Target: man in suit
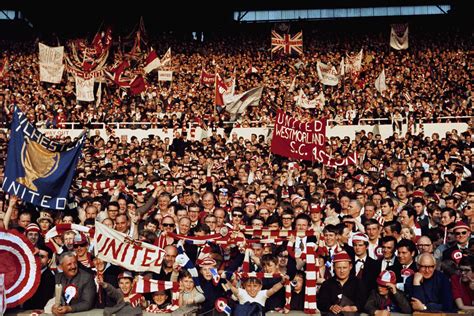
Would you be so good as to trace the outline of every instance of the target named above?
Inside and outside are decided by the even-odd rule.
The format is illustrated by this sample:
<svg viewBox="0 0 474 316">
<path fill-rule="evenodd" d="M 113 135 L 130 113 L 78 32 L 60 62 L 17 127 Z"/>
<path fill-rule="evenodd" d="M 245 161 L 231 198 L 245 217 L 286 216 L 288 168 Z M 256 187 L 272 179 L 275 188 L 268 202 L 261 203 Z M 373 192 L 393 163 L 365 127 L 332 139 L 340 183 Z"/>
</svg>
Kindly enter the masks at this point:
<svg viewBox="0 0 474 316">
<path fill-rule="evenodd" d="M 377 260 L 377 274 L 383 271 L 388 270 L 396 272 L 401 272 L 401 266 L 395 253 L 397 248 L 397 239 L 393 236 L 386 236 L 381 239 L 382 251 L 383 257 Z"/>
<path fill-rule="evenodd" d="M 352 273 L 358 278 L 365 284 L 367 291 L 367 295 L 375 287 L 378 274 L 377 267 L 377 262 L 368 255 L 368 243 L 369 243 L 367 235 L 361 233 L 357 233 L 353 236 L 352 240 L 355 256 L 355 263 L 352 269 Z"/>
<path fill-rule="evenodd" d="M 455 263 L 459 262 L 460 258 L 469 255 L 468 250 L 469 252 L 469 240 L 471 236 L 471 230 L 470 226 L 465 223 L 459 220 L 455 225 L 453 229 L 455 237 L 455 244 L 447 249 L 443 253 L 443 261 L 447 260 L 448 261 L 454 261 Z M 454 258 L 458 256 L 459 258 Z"/>
<path fill-rule="evenodd" d="M 92 309 L 95 305 L 96 288 L 93 275 L 83 270 L 78 268 L 78 264 L 76 256 L 73 252 L 65 252 L 59 257 L 60 266 L 63 272 L 56 275 L 56 284 L 61 284 L 63 289 L 61 297 L 61 305 L 53 305 L 52 310 L 53 314 L 62 314 L 86 311 Z"/>
<path fill-rule="evenodd" d="M 393 270 L 397 276 L 397 289 L 404 291 L 405 283 L 408 277 L 412 276 L 418 271 L 416 263 L 414 260 L 417 254 L 417 249 L 415 244 L 413 241 L 406 239 L 402 239 L 397 246 L 397 254 L 398 260 L 401 266 L 401 270 L 397 271 Z"/>
<path fill-rule="evenodd" d="M 341 251 L 334 255 L 333 260 L 335 275 L 323 283 L 320 289 L 318 299 L 318 308 L 322 315 L 336 315 L 345 312 L 362 312 L 364 304 L 367 298 L 367 293 L 364 285 L 361 280 L 351 274 L 353 266 L 351 257 L 345 251 Z"/>
<path fill-rule="evenodd" d="M 39 285 L 37 290 L 35 294 L 28 300 L 23 304 L 23 309 L 27 310 L 34 309 L 43 309 L 48 301 L 50 299 L 54 296 L 55 282 L 55 277 L 53 273 L 49 268 L 48 265 L 51 260 L 53 254 L 52 250 L 47 247 L 43 245 L 39 247 L 38 253 L 35 255 L 39 257 L 41 265 L 41 277 Z"/>
</svg>

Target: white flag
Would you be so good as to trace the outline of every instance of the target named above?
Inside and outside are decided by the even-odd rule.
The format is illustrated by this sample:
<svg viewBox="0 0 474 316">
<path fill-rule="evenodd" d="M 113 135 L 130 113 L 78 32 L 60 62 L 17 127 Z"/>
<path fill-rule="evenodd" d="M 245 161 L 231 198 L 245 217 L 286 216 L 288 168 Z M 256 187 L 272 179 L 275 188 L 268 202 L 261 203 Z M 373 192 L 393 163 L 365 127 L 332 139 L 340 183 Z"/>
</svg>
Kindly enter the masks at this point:
<svg viewBox="0 0 474 316">
<path fill-rule="evenodd" d="M 325 85 L 335 86 L 339 83 L 339 79 L 336 74 L 338 74 L 333 65 L 332 67 L 323 63 L 319 61 L 317 63 L 317 70 L 318 76 L 321 82 Z"/>
<path fill-rule="evenodd" d="M 167 71 L 159 70 L 158 73 L 158 80 L 161 81 L 172 81 L 172 76 L 173 72 L 171 71 Z"/>
<path fill-rule="evenodd" d="M 386 90 L 388 89 L 385 82 L 385 72 L 383 68 L 382 70 L 378 77 L 376 78 L 375 83 L 375 87 L 379 93 L 381 93 Z"/>
<path fill-rule="evenodd" d="M 409 45 L 408 41 L 408 37 L 409 31 L 408 26 L 399 27 L 395 26 L 396 27 L 392 26 L 391 28 L 390 39 L 390 46 L 395 49 L 397 50 L 401 50 L 408 49 Z M 395 28 L 400 29 L 400 34 L 402 33 L 401 31 L 403 31 L 403 27 L 406 27 L 404 31 L 402 36 L 398 36 L 396 31 Z"/>
<path fill-rule="evenodd" d="M 263 87 L 257 87 L 252 89 L 251 89 L 235 96 L 236 100 L 235 101 L 225 105 L 225 110 L 231 114 L 231 120 L 234 121 L 238 115 L 242 114 L 248 106 L 256 106 L 260 100 L 263 91 Z"/>
<path fill-rule="evenodd" d="M 87 80 L 82 78 L 78 76 L 76 76 L 76 97 L 78 101 L 88 101 L 86 102 L 94 101 L 94 95 L 93 91 L 94 85 L 94 78 L 88 79 Z"/>
<path fill-rule="evenodd" d="M 339 68 L 339 74 L 342 78 L 345 74 L 345 64 L 344 57 L 342 57 Z"/>
<path fill-rule="evenodd" d="M 169 65 L 167 64 L 171 64 L 171 49 L 170 47 L 162 58 L 160 62 L 160 67 L 167 66 Z"/>
<path fill-rule="evenodd" d="M 101 84 L 102 86 L 102 81 L 103 80 L 99 81 L 99 85 L 97 90 L 96 93 L 96 107 L 98 107 L 100 105 L 102 92 Z"/>
</svg>

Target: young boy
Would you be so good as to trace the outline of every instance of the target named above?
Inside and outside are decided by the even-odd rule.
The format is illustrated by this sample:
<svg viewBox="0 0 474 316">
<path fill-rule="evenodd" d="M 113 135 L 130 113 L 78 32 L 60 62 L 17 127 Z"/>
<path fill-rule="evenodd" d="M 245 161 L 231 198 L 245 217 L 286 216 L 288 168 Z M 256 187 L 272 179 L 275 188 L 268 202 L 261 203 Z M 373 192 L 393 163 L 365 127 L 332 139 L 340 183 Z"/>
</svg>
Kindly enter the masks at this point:
<svg viewBox="0 0 474 316">
<path fill-rule="evenodd" d="M 250 277 L 243 282 L 244 289 L 236 287 L 229 282 L 228 284 L 232 291 L 234 295 L 238 298 L 239 302 L 236 306 L 234 310 L 234 315 L 264 315 L 264 307 L 267 299 L 273 295 L 280 290 L 288 279 L 289 278 L 285 275 L 281 282 L 276 283 L 271 289 L 267 290 L 262 290 L 262 281 L 258 278 L 254 277 Z"/>
<path fill-rule="evenodd" d="M 365 309 L 369 315 L 383 314 L 388 315 L 392 312 L 407 314 L 413 313 L 410 304 L 404 295 L 404 294 L 397 290 L 396 285 L 396 277 L 394 272 L 385 270 L 380 273 L 377 279 L 377 289 L 372 290 L 365 305 Z"/>
</svg>

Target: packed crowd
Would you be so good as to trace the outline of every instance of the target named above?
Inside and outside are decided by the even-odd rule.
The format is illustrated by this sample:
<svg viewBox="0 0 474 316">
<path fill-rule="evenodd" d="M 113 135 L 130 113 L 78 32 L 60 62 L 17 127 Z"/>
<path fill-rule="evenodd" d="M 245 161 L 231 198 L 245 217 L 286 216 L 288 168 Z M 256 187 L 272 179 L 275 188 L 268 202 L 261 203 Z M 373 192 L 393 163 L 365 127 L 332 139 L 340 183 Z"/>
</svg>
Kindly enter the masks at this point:
<svg viewBox="0 0 474 316">
<path fill-rule="evenodd" d="M 259 106 L 248 108 L 240 124 L 244 126 L 260 126 L 272 123 L 276 108 L 284 108 L 299 116 L 325 116 L 341 124 L 357 124 L 360 119 L 386 119 L 397 114 L 408 120 L 425 118 L 427 122 L 437 122 L 439 117 L 459 117 L 472 116 L 472 90 L 468 60 L 471 52 L 472 36 L 456 30 L 447 29 L 443 32 L 431 31 L 412 25 L 410 29 L 410 48 L 406 51 L 395 51 L 388 47 L 388 29 L 359 32 L 308 27 L 304 31 L 304 56 L 283 57 L 278 55 L 272 56 L 269 51 L 270 32 L 266 26 L 257 27 L 224 37 L 220 34 L 206 34 L 205 41 L 188 40 L 168 34 L 148 43 L 149 48 L 154 46 L 161 55 L 171 46 L 172 53 L 173 82 L 158 82 L 156 70 L 147 76 L 148 88 L 141 96 L 132 96 L 117 87 L 105 76 L 108 82 L 102 94 L 101 102 L 78 102 L 75 97 L 74 78 L 70 75 L 65 75 L 62 83 L 55 85 L 39 83 L 38 51 L 37 42 L 15 43 L 1 43 L 2 51 L 9 65 L 7 75 L 0 83 L 0 121 L 8 122 L 7 113 L 11 112 L 11 105 L 17 103 L 40 128 L 64 127 L 63 122 L 79 122 L 86 127 L 91 122 L 149 122 L 155 127 L 182 125 L 202 119 L 208 126 L 221 126 L 229 119 L 229 115 L 219 107 L 214 106 L 214 87 L 203 86 L 199 80 L 202 70 L 212 74 L 218 71 L 224 79 L 236 78 L 236 94 L 264 84 L 264 92 Z M 362 70 L 357 77 L 346 75 L 337 87 L 323 86 L 318 79 L 316 64 L 318 60 L 338 68 L 342 57 L 358 53 L 363 48 Z M 295 105 L 300 89 L 312 100 L 324 93 L 325 103 L 315 109 L 305 110 Z M 376 91 L 373 83 L 384 67 L 386 73 L 388 90 L 381 94 Z M 110 65 L 119 50 L 115 44 L 111 49 Z M 287 91 L 295 78 L 294 92 Z M 175 116 L 171 113 L 181 113 Z"/>
<path fill-rule="evenodd" d="M 26 309 L 42 309 L 54 291 L 54 282 L 69 285 L 72 281 L 79 289 L 79 295 L 67 304 L 51 307 L 56 314 L 99 308 L 127 313 L 168 311 L 173 303 L 181 314 L 197 312 L 201 315 L 220 315 L 215 308 L 215 300 L 225 296 L 237 316 L 257 310 L 303 310 L 311 292 L 316 294 L 317 307 L 321 313 L 360 312 L 378 314 L 386 310 L 407 313 L 415 311 L 447 312 L 473 309 L 474 283 L 472 231 L 474 227 L 474 191 L 472 187 L 472 130 L 459 134 L 454 130 L 443 136 L 393 136 L 384 141 L 372 133 L 358 132 L 353 140 L 333 138 L 327 141 L 327 152 L 342 154 L 350 149 L 358 151 L 361 161 L 357 166 L 326 167 L 315 163 L 293 162 L 270 154 L 269 142 L 263 138 L 235 139 L 213 135 L 201 141 L 186 141 L 178 133 L 171 143 L 152 135 L 139 142 L 135 137 L 110 137 L 107 141 L 96 135 L 87 138 L 71 192 L 71 199 L 65 211 L 37 209 L 13 196 L 3 200 L 1 225 L 23 232 L 36 248 L 42 264 L 42 275 L 38 293 L 22 306 Z M 72 230 L 45 241 L 46 232 L 59 223 L 74 223 L 93 228 L 96 220 L 135 239 L 159 246 L 166 252 L 160 273 L 133 273 L 93 256 L 93 239 L 85 233 Z M 131 291 L 138 275 L 156 280 L 179 281 L 179 289 L 158 291 L 145 296 Z M 182 239 L 224 233 L 228 230 L 234 242 L 197 244 Z M 196 279 L 176 261 L 179 245 L 183 245 L 187 256 L 200 272 Z M 91 185 L 106 180 L 114 180 L 114 186 L 109 188 Z M 261 275 L 241 274 L 245 273 L 264 272 L 276 277 L 266 278 Z M 0 134 L 3 151 L 6 147 L 6 134 Z M 311 248 L 315 262 L 307 262 Z M 313 264 L 315 275 L 309 275 Z"/>
<path fill-rule="evenodd" d="M 56 315 L 99 308 L 111 313 L 135 314 L 176 311 L 180 314 L 225 315 L 214 306 L 217 299 L 225 298 L 236 316 L 268 311 L 310 310 L 314 302 L 321 313 L 364 312 L 369 314 L 470 311 L 474 310 L 474 249 L 473 130 L 464 133 L 453 130 L 443 135 L 394 135 L 386 139 L 365 130 L 356 133 L 354 138 L 328 138 L 325 151 L 338 157 L 356 151 L 360 160 L 358 165 L 329 167 L 313 162 L 293 161 L 271 154 L 269 140 L 255 135 L 248 139 L 214 133 L 207 138 L 191 142 L 177 130 L 172 141 L 152 135 L 139 141 L 136 137 L 87 137 L 65 211 L 40 209 L 2 191 L 0 202 L 0 228 L 14 229 L 28 237 L 41 263 L 41 280 L 36 294 L 22 305 L 23 310 L 42 309 L 54 295 L 55 284 L 76 285 L 76 296 L 50 307 Z M 174 82 L 158 84 L 152 74 L 145 94 L 133 97 L 108 84 L 100 104 L 76 102 L 73 81 L 67 80 L 57 86 L 38 82 L 37 46 L 32 43 L 11 44 L 3 51 L 9 62 L 8 75 L 0 81 L 0 120 L 10 122 L 12 105 L 17 104 L 38 127 L 61 127 L 63 122 L 80 122 L 86 128 L 90 122 L 149 122 L 170 128 L 203 119 L 208 126 L 222 126 L 228 115 L 214 106 L 213 88 L 199 85 L 201 68 L 213 73 L 216 63 L 227 78 L 236 71 L 236 94 L 264 83 L 265 90 L 259 107 L 250 107 L 243 116 L 241 126 L 272 123 L 276 107 L 305 119 L 323 116 L 355 123 L 362 118 L 387 118 L 389 112 L 411 117 L 472 116 L 472 91 L 467 54 L 473 39 L 456 32 L 445 35 L 413 31 L 408 52 L 389 51 L 387 36 L 376 33 L 339 35 L 305 30 L 305 56 L 298 58 L 271 56 L 268 52 L 269 34 L 207 38 L 204 42 L 176 40 L 167 35 L 159 46 L 173 49 Z M 75 224 L 93 229 L 97 221 L 134 239 L 161 247 L 165 252 L 161 273 L 135 273 L 94 256 L 94 240 L 88 232 L 69 230 L 48 239 L 47 232 L 59 224 Z M 363 68 L 357 80 L 348 78 L 336 88 L 322 87 L 317 78 L 315 64 L 317 60 L 337 66 L 345 52 L 355 53 L 364 48 Z M 312 111 L 297 108 L 294 103 L 300 87 L 315 98 L 323 88 L 327 104 Z M 145 294 L 135 293 L 138 278 L 178 282 L 179 287 Z M 0 179 L 3 183 L 8 135 L 0 130 Z M 390 90 L 380 96 L 373 83 L 384 65 Z M 180 247 L 198 271 L 197 277 L 177 258 Z M 205 244 L 192 241 L 216 235 L 231 236 L 225 245 L 209 239 Z M 297 75 L 295 92 L 287 92 L 292 80 Z M 251 75 L 246 71 L 253 66 L 259 71 Z"/>
</svg>

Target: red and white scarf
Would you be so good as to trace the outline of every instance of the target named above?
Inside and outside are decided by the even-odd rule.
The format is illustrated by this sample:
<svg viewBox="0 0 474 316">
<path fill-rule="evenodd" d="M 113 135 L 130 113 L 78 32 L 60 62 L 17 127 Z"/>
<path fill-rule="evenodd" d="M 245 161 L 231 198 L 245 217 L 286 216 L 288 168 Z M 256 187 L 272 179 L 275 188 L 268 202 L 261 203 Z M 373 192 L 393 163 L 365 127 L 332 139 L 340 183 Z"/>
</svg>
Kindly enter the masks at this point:
<svg viewBox="0 0 474 316">
<path fill-rule="evenodd" d="M 158 291 L 168 290 L 172 290 L 172 301 L 171 305 L 165 310 L 160 312 L 170 313 L 179 308 L 179 283 L 170 281 L 162 281 L 144 278 L 142 276 L 138 276 L 136 283 L 134 284 L 133 291 L 137 293 L 150 293 Z M 152 304 L 156 306 L 150 308 L 150 311 L 147 309 L 148 312 L 152 312 L 157 313 L 159 310 L 155 304 Z"/>
</svg>

